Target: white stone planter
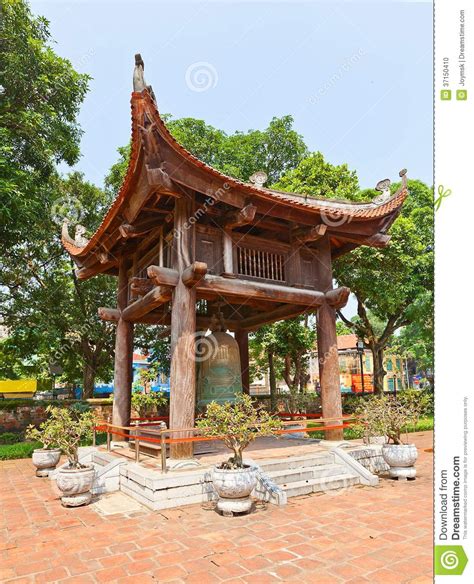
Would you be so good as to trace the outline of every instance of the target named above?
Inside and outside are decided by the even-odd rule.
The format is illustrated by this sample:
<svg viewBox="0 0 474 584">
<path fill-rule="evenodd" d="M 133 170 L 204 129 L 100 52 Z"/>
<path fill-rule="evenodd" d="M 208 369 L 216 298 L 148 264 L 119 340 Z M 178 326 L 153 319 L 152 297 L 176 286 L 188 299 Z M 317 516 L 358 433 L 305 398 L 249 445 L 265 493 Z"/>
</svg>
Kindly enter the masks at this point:
<svg viewBox="0 0 474 584">
<path fill-rule="evenodd" d="M 48 477 L 49 473 L 53 471 L 56 467 L 60 459 L 61 453 L 61 449 L 34 449 L 32 456 L 32 461 L 36 469 L 36 477 Z"/>
<path fill-rule="evenodd" d="M 235 513 L 245 513 L 250 511 L 252 506 L 252 501 L 250 495 L 257 483 L 256 472 L 256 468 L 252 467 L 247 467 L 240 469 L 230 470 L 214 467 L 212 474 L 212 479 L 214 487 L 219 497 L 217 504 L 217 510 L 226 516 L 231 516 Z"/>
<path fill-rule="evenodd" d="M 385 461 L 390 467 L 389 474 L 392 478 L 405 479 L 414 479 L 416 476 L 416 470 L 415 465 L 418 455 L 417 447 L 413 444 L 402 444 L 398 445 L 394 444 L 386 444 L 382 446 L 382 455 Z"/>
<path fill-rule="evenodd" d="M 77 469 L 60 468 L 57 473 L 56 478 L 56 482 L 58 487 L 63 494 L 61 498 L 62 504 L 65 506 L 75 507 L 88 504 L 91 500 L 92 495 L 91 490 L 94 481 L 95 471 L 92 465 Z"/>
</svg>

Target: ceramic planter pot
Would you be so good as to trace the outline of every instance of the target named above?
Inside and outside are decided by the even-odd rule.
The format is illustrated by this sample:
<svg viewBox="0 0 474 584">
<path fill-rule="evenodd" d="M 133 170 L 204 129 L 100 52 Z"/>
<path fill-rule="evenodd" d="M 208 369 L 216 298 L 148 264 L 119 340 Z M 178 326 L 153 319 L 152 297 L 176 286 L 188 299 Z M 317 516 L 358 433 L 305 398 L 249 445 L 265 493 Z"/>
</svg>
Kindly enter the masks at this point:
<svg viewBox="0 0 474 584">
<path fill-rule="evenodd" d="M 413 444 L 402 444 L 398 445 L 394 444 L 386 444 L 382 446 L 382 455 L 385 461 L 390 467 L 389 473 L 392 478 L 405 479 L 414 479 L 416 476 L 416 471 L 415 464 L 418 456 L 417 447 Z"/>
<path fill-rule="evenodd" d="M 56 467 L 60 459 L 61 453 L 61 449 L 34 449 L 32 456 L 32 461 L 36 469 L 36 477 L 48 477 L 50 472 L 52 472 Z"/>
<path fill-rule="evenodd" d="M 235 513 L 246 513 L 250 511 L 252 506 L 252 502 L 250 495 L 257 483 L 256 468 L 252 467 L 245 467 L 241 469 L 230 470 L 214 467 L 212 474 L 212 479 L 214 487 L 219 497 L 216 509 L 226 516 L 231 516 Z"/>
<path fill-rule="evenodd" d="M 95 471 L 92 465 L 77 469 L 60 468 L 57 473 L 56 480 L 57 486 L 62 493 L 61 501 L 64 506 L 75 507 L 88 504 L 91 500 L 92 496 L 91 491 L 95 475 Z"/>
</svg>

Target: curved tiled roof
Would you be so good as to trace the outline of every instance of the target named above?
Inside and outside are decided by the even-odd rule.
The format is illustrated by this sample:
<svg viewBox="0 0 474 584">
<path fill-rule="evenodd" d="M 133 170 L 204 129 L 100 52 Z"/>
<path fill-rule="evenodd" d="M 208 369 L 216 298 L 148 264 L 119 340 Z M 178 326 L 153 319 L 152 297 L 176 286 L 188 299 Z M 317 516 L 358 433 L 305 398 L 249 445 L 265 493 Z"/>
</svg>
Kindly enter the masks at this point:
<svg viewBox="0 0 474 584">
<path fill-rule="evenodd" d="M 237 189 L 243 194 L 293 208 L 298 207 L 318 216 L 326 215 L 331 219 L 347 218 L 348 220 L 363 221 L 393 216 L 395 217 L 407 195 L 407 189 L 404 184 L 396 193 L 383 203 L 361 203 L 318 198 L 264 188 L 226 175 L 198 159 L 181 145 L 170 133 L 160 115 L 156 104 L 148 90 L 144 88 L 143 92 L 133 92 L 131 98 L 132 128 L 131 153 L 126 175 L 117 196 L 109 208 L 101 223 L 87 244 L 81 248 L 64 232 L 62 242 L 66 250 L 74 257 L 85 256 L 95 248 L 133 191 L 131 184 L 136 172 L 141 150 L 141 139 L 139 133 L 139 126 L 142 122 L 144 112 L 154 122 L 161 137 L 169 144 L 171 148 L 190 164 L 205 171 L 209 176 L 225 181 L 229 186 Z"/>
</svg>

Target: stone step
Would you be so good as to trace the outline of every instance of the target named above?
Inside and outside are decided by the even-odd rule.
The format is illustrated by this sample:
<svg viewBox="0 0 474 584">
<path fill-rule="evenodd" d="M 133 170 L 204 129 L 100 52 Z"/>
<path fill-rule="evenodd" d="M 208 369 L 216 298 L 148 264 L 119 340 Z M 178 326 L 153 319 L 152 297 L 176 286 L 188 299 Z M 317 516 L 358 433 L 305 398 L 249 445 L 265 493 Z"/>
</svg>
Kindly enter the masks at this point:
<svg viewBox="0 0 474 584">
<path fill-rule="evenodd" d="M 310 467 L 304 467 L 292 469 L 271 471 L 269 472 L 265 471 L 265 474 L 278 485 L 284 485 L 292 483 L 305 481 L 313 479 L 322 479 L 330 476 L 350 474 L 348 469 L 342 465 L 333 463 L 331 464 L 323 464 Z"/>
<path fill-rule="evenodd" d="M 335 462 L 335 458 L 333 454 L 328 452 L 323 452 L 321 453 L 283 458 L 274 459 L 258 462 L 259 466 L 265 473 L 282 470 L 299 469 L 309 467 L 314 467 L 320 465 L 327 465 Z"/>
<path fill-rule="evenodd" d="M 105 452 L 97 451 L 92 453 L 92 461 L 95 465 L 99 466 L 104 467 L 113 462 L 117 460 L 117 458 Z"/>
<path fill-rule="evenodd" d="M 323 478 L 313 479 L 302 481 L 293 482 L 282 486 L 283 491 L 285 491 L 288 497 L 293 497 L 313 493 L 333 490 L 345 488 L 360 483 L 359 477 L 349 474 L 340 474 Z"/>
</svg>

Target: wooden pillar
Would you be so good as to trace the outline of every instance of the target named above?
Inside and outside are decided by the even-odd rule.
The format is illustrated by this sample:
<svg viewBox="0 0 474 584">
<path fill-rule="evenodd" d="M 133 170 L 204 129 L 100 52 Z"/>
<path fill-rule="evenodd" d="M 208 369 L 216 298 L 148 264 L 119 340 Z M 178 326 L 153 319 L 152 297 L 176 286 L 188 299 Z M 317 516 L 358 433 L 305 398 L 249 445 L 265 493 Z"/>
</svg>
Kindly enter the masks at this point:
<svg viewBox="0 0 474 584">
<path fill-rule="evenodd" d="M 173 268 L 179 272 L 178 282 L 174 290 L 172 300 L 171 329 L 171 363 L 170 386 L 170 429 L 189 428 L 194 427 L 196 380 L 195 369 L 196 291 L 194 286 L 187 287 L 181 279 L 183 271 L 193 262 L 193 240 L 194 232 L 193 227 L 187 223 L 193 212 L 193 204 L 189 197 L 184 196 L 175 200 L 173 254 L 172 260 Z M 171 459 L 184 459 L 193 457 L 193 448 L 192 444 L 177 444 L 171 446 Z M 186 437 L 185 433 L 175 433 L 172 437 Z"/>
<path fill-rule="evenodd" d="M 133 374 L 133 324 L 124 320 L 120 317 L 117 323 L 116 332 L 115 354 L 114 367 L 114 386 L 113 407 L 112 424 L 120 426 L 129 426 L 130 422 L 131 408 L 131 393 Z M 119 265 L 118 287 L 117 300 L 117 307 L 121 313 L 128 305 L 128 277 L 127 272 L 128 266 L 126 261 L 122 258 Z M 117 437 L 117 439 L 123 440 L 123 438 Z"/>
<path fill-rule="evenodd" d="M 335 309 L 325 303 L 318 309 L 317 318 L 317 343 L 323 417 L 340 419 L 342 424 L 342 401 L 340 387 L 339 357 L 337 348 L 336 317 Z M 329 238 L 325 236 L 318 247 L 318 281 L 319 289 L 325 292 L 332 289 L 332 271 L 331 252 Z M 343 440 L 343 434 L 342 430 L 331 430 L 324 433 L 327 440 Z M 327 425 L 335 425 L 339 422 L 335 421 Z"/>
<path fill-rule="evenodd" d="M 244 330 L 237 330 L 235 333 L 235 338 L 239 347 L 240 359 L 242 384 L 243 392 L 249 394 L 250 392 L 249 362 L 249 352 L 248 331 Z"/>
</svg>

